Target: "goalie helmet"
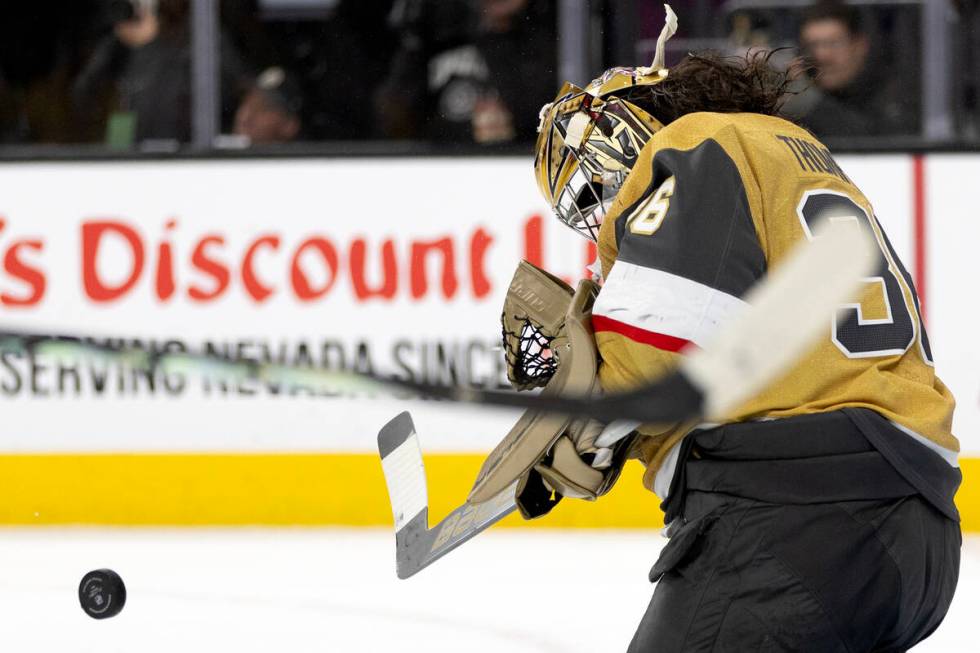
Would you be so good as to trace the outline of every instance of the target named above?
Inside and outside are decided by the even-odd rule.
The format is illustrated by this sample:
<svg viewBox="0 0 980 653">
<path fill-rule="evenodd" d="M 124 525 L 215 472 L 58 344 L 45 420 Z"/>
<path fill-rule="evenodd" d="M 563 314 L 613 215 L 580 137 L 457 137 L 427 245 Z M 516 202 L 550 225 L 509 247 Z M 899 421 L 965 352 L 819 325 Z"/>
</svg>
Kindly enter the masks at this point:
<svg viewBox="0 0 980 653">
<path fill-rule="evenodd" d="M 592 240 L 597 240 L 599 227 L 606 210 L 618 191 L 646 142 L 664 125 L 655 117 L 619 96 L 623 91 L 634 87 L 655 85 L 663 81 L 669 73 L 664 66 L 664 44 L 676 32 L 677 20 L 669 5 L 665 5 L 667 20 L 658 40 L 655 58 L 651 66 L 635 68 L 618 67 L 607 70 L 583 89 L 566 82 L 554 101 L 542 107 L 536 144 L 535 173 L 540 191 L 560 221 Z"/>
</svg>

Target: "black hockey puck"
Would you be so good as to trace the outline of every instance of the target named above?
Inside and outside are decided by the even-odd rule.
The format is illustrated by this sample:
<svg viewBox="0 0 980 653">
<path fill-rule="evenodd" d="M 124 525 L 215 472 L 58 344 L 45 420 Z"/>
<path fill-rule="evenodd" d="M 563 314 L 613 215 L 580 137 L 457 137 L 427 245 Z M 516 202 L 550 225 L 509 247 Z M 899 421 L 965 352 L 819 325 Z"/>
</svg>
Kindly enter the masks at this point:
<svg viewBox="0 0 980 653">
<path fill-rule="evenodd" d="M 84 613 L 95 619 L 105 619 L 115 616 L 123 609 L 126 599 L 126 589 L 121 577 L 115 572 L 109 569 L 98 569 L 86 573 L 81 580 L 78 591 L 79 600 Z"/>
</svg>

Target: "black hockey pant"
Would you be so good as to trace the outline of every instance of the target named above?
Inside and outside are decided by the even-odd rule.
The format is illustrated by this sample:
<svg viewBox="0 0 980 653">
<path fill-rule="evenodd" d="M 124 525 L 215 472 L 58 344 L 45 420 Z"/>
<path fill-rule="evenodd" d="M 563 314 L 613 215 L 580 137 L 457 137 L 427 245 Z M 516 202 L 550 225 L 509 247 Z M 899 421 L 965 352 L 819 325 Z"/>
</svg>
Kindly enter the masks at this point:
<svg viewBox="0 0 980 653">
<path fill-rule="evenodd" d="M 928 635 L 942 622 L 952 598 L 958 574 L 961 539 L 959 525 L 916 495 L 882 500 L 826 502 L 807 505 L 773 504 L 719 493 L 688 490 L 681 523 L 651 571 L 651 579 L 663 575 L 629 648 L 629 653 L 789 651 L 858 653 L 905 651 Z"/>
</svg>

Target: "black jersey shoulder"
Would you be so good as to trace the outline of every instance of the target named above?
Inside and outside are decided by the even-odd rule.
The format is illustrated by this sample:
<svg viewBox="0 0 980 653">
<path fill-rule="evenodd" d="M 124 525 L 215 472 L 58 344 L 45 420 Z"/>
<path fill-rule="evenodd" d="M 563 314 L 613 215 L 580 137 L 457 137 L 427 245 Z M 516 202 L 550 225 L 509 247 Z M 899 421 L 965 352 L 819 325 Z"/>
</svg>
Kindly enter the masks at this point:
<svg viewBox="0 0 980 653">
<path fill-rule="evenodd" d="M 716 136 L 734 124 L 722 114 L 692 114 L 673 123 L 664 130 L 691 128 L 701 133 L 695 135 L 689 130 L 683 132 L 683 139 L 661 137 L 647 144 L 655 148 L 639 159 L 637 166 L 649 166 L 643 177 L 650 180 L 637 196 L 622 212 L 616 223 L 617 259 L 674 274 L 739 297 L 763 275 L 766 268 L 765 257 L 756 232 L 743 179 L 737 165 Z M 639 235 L 631 231 L 631 224 L 653 193 L 673 176 L 674 188 L 665 217 L 657 231 L 650 235 Z M 693 147 L 683 149 L 668 146 L 678 140 Z"/>
</svg>

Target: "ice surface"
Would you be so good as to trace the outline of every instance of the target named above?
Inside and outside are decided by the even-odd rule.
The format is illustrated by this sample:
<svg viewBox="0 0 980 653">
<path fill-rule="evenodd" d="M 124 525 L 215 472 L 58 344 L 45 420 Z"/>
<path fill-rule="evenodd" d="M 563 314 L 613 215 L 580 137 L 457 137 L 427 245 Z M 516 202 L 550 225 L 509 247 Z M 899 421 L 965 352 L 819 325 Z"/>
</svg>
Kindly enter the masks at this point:
<svg viewBox="0 0 980 653">
<path fill-rule="evenodd" d="M 598 653 L 624 651 L 652 591 L 645 575 L 663 541 L 656 532 L 501 530 L 487 532 L 410 580 L 400 581 L 394 576 L 394 536 L 387 530 L 287 529 L 159 530 L 153 529 L 0 529 L 0 651 L 55 652 L 194 652 L 198 651 L 376 653 L 389 651 L 447 653 Z M 980 535 L 965 541 L 960 586 L 950 614 L 937 633 L 916 649 L 917 653 L 979 651 L 975 612 L 980 599 Z M 87 570 L 109 566 L 120 573 L 128 586 L 127 606 L 117 618 L 93 621 L 79 609 L 76 585 Z M 561 597 L 577 597 L 572 608 Z M 537 583 L 546 577 L 547 592 Z"/>
</svg>

